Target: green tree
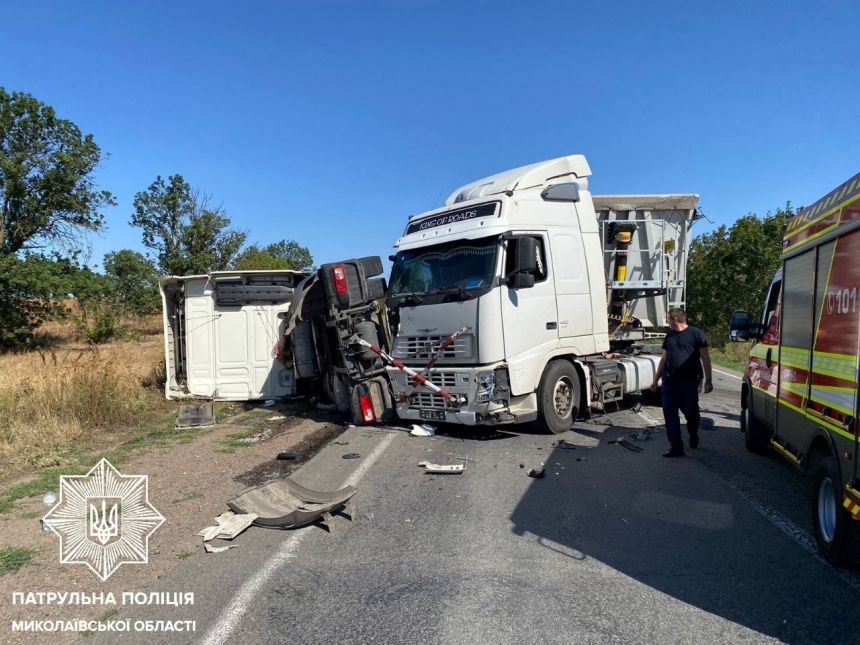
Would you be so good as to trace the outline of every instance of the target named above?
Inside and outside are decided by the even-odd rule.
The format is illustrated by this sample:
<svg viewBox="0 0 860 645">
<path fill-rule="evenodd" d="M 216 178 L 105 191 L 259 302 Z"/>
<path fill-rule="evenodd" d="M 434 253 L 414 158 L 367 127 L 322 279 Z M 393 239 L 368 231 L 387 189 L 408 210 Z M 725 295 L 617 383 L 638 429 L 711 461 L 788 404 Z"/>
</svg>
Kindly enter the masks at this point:
<svg viewBox="0 0 860 645">
<path fill-rule="evenodd" d="M 159 175 L 146 191 L 139 192 L 135 197 L 131 225 L 142 229 L 144 246 L 153 252 L 157 268 L 162 274 L 175 275 L 205 274 L 212 271 L 225 269 L 231 264 L 246 240 L 247 232 L 229 228 L 231 222 L 222 206 L 213 204 L 209 196 L 191 188 L 181 175 L 169 176 L 167 183 Z"/>
<path fill-rule="evenodd" d="M 83 135 L 75 123 L 58 117 L 53 108 L 24 93 L 10 93 L 0 86 L 0 348 L 31 341 L 34 330 L 46 317 L 55 314 L 59 307 L 50 299 L 60 293 L 57 281 L 72 265 L 63 258 L 86 245 L 87 235 L 104 230 L 103 209 L 116 203 L 108 191 L 98 190 L 93 175 L 104 155 L 91 135 Z"/>
<path fill-rule="evenodd" d="M 294 241 L 282 240 L 276 243 L 261 247 L 257 244 L 252 245 L 245 249 L 238 257 L 235 263 L 235 268 L 239 270 L 268 270 L 283 269 L 300 271 L 313 269 L 313 259 L 309 250 Z"/>
<path fill-rule="evenodd" d="M 788 202 L 785 207 L 761 217 L 749 213 L 728 227 L 724 225 L 712 232 L 696 237 L 691 244 L 687 270 L 687 308 L 691 323 L 704 329 L 717 344 L 728 338 L 729 321 L 733 310 L 744 309 L 752 315 L 760 313 L 766 291 L 780 263 L 783 238 L 788 221 L 796 213 Z"/>
<path fill-rule="evenodd" d="M 109 252 L 104 256 L 103 265 L 106 275 L 109 279 L 110 298 L 121 312 L 144 316 L 159 308 L 160 300 L 157 270 L 150 260 L 141 254 L 131 250 L 125 249 L 117 252 Z"/>
</svg>

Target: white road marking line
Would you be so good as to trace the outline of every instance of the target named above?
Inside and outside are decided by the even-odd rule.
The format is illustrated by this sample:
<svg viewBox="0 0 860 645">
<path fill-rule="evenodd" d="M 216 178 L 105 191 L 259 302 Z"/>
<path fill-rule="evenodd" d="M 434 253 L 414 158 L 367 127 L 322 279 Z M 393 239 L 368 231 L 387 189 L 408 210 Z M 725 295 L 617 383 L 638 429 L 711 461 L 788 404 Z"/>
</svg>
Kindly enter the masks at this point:
<svg viewBox="0 0 860 645">
<path fill-rule="evenodd" d="M 817 544 L 814 538 L 803 529 L 777 511 L 751 497 L 736 487 L 732 486 L 744 498 L 762 515 L 793 540 L 802 548 L 813 555 L 823 564 L 834 572 L 856 591 L 860 592 L 860 574 L 849 570 L 832 567 L 818 552 Z"/>
<path fill-rule="evenodd" d="M 743 380 L 743 378 L 729 373 L 718 370 L 712 368 L 712 371 L 720 374 L 726 376 L 737 379 L 738 380 Z"/>
<path fill-rule="evenodd" d="M 262 588 L 282 565 L 294 557 L 295 551 L 308 531 L 301 531 L 294 534 L 284 542 L 278 550 L 238 591 L 230 604 L 223 612 L 220 619 L 207 633 L 201 643 L 203 645 L 223 645 L 238 625 L 241 619 L 249 610 L 254 599 Z M 356 485 L 387 448 L 397 435 L 392 433 L 384 438 L 381 442 L 348 479 L 343 485 Z"/>
</svg>

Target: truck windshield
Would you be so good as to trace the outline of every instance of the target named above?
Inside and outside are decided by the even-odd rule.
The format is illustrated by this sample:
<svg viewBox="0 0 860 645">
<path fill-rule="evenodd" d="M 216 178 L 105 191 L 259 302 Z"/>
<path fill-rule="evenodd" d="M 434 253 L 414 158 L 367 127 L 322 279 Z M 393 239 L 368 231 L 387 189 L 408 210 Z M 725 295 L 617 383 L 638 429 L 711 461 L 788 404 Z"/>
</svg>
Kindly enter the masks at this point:
<svg viewBox="0 0 860 645">
<path fill-rule="evenodd" d="M 498 250 L 498 237 L 464 240 L 422 248 L 399 252 L 396 257 L 390 280 L 389 297 L 418 296 L 451 288 L 467 290 L 491 286 L 495 272 L 496 261 Z"/>
</svg>

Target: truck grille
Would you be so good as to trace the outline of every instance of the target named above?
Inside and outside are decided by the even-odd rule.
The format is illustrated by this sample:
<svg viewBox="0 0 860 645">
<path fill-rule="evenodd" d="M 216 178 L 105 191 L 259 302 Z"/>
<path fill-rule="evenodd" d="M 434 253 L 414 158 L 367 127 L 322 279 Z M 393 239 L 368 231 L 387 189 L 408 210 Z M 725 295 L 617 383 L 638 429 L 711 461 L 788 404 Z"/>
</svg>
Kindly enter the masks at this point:
<svg viewBox="0 0 860 645">
<path fill-rule="evenodd" d="M 397 336 L 394 342 L 392 353 L 394 357 L 402 360 L 419 359 L 429 360 L 432 354 L 448 336 Z M 474 336 L 470 334 L 465 334 L 453 342 L 441 355 L 440 359 L 462 359 L 474 357 Z"/>
<path fill-rule="evenodd" d="M 416 393 L 409 396 L 409 404 L 410 408 L 427 409 L 446 409 L 446 401 L 441 395 L 429 393 Z"/>
<path fill-rule="evenodd" d="M 427 377 L 430 382 L 439 387 L 444 388 L 451 388 L 456 386 L 456 372 L 431 372 Z"/>
</svg>

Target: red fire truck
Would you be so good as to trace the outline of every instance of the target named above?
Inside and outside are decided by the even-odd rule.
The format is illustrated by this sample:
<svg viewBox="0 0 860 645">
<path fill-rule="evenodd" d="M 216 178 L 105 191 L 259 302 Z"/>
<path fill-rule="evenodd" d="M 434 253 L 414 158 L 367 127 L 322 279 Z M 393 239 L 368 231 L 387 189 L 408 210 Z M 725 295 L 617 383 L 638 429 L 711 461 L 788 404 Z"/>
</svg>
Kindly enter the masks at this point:
<svg viewBox="0 0 860 645">
<path fill-rule="evenodd" d="M 752 324 L 746 312 L 736 311 L 731 319 L 732 340 L 753 340 L 741 394 L 741 428 L 745 435 L 745 445 L 751 452 L 762 452 L 770 445 L 801 470 L 814 475 L 813 521 L 820 552 L 830 563 L 843 564 L 851 557 L 852 520 L 860 520 L 860 480 L 858 476 L 858 371 L 860 332 L 860 173 L 790 219 L 784 238 L 782 264 L 771 285 L 760 321 Z"/>
</svg>

